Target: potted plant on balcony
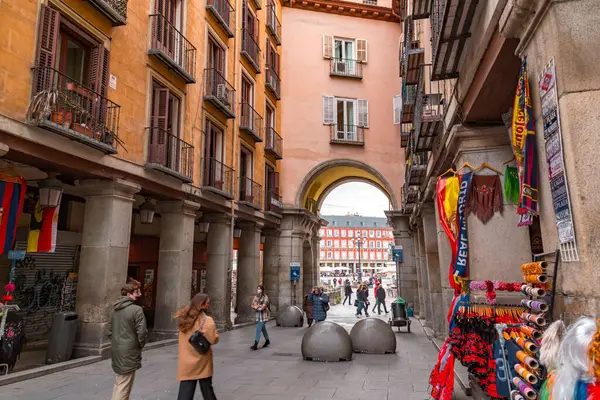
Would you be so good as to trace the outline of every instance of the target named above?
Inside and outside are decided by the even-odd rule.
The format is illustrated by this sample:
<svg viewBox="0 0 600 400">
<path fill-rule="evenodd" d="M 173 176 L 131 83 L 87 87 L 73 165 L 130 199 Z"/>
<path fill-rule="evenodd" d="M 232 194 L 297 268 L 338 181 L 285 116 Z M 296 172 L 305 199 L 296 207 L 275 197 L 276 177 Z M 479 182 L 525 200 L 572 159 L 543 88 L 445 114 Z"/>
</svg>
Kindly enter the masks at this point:
<svg viewBox="0 0 600 400">
<path fill-rule="evenodd" d="M 68 129 L 71 125 L 73 118 L 73 113 L 69 110 L 60 107 L 60 105 L 65 103 L 66 97 L 57 89 L 50 89 L 46 90 L 41 90 L 33 96 L 28 106 L 26 113 L 26 117 L 28 121 L 34 121 L 35 123 L 39 123 L 44 120 L 49 120 L 54 123 L 62 126 Z"/>
</svg>

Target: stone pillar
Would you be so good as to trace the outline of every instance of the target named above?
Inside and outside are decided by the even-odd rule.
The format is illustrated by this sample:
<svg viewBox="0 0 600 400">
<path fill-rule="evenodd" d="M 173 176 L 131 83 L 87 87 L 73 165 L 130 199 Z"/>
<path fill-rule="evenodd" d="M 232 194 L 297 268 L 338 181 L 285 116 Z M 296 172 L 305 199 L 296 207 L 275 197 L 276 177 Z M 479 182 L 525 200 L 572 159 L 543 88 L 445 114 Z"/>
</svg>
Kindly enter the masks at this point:
<svg viewBox="0 0 600 400">
<path fill-rule="evenodd" d="M 299 215 L 295 213 L 284 215 L 281 225 L 282 231 L 279 242 L 280 255 L 279 284 L 279 296 L 278 303 L 280 307 L 287 304 L 293 304 L 302 307 L 303 285 L 304 272 L 302 267 L 303 265 L 303 246 L 305 234 Z M 300 263 L 301 269 L 301 275 L 299 283 L 290 281 L 290 262 L 295 262 Z"/>
<path fill-rule="evenodd" d="M 107 356 L 110 347 L 108 333 L 110 313 L 113 302 L 121 296 L 120 291 L 126 281 L 127 275 L 134 194 L 142 188 L 138 185 L 118 178 L 117 180 L 84 180 L 76 183 L 86 201 L 81 247 L 76 310 L 79 315 L 79 327 L 74 351 L 76 357 L 95 355 Z"/>
<path fill-rule="evenodd" d="M 452 251 L 450 245 L 449 239 L 440 222 L 440 211 L 437 206 L 434 207 L 435 215 L 436 231 L 438 251 L 439 267 L 439 273 L 441 285 L 442 297 L 442 312 L 446 315 L 450 307 L 454 294 L 454 290 L 450 284 L 449 275 L 450 264 L 452 261 Z M 448 325 L 447 319 L 444 317 L 442 321 L 443 325 L 441 330 L 447 335 Z"/>
<path fill-rule="evenodd" d="M 195 226 L 196 212 L 201 205 L 185 200 L 182 201 L 169 201 L 159 202 L 157 209 L 161 217 L 161 231 L 160 236 L 155 318 L 153 337 L 158 340 L 177 337 L 177 322 L 172 318 L 177 309 L 187 304 L 190 300 L 193 256 L 194 230 Z"/>
<path fill-rule="evenodd" d="M 250 322 L 254 320 L 254 312 L 251 308 L 253 298 L 256 293 L 256 289 L 261 280 L 260 277 L 260 241 L 262 224 L 260 225 L 253 222 L 244 221 L 237 224 L 238 228 L 242 229 L 239 245 L 237 265 L 237 293 L 236 297 L 237 315 L 235 323 L 237 324 Z"/>
<path fill-rule="evenodd" d="M 421 263 L 422 261 L 420 252 L 419 237 L 420 223 L 417 223 L 417 225 L 413 230 L 413 235 L 412 235 L 415 254 L 415 262 L 417 282 L 417 300 L 418 300 L 414 306 L 414 311 L 415 315 L 418 315 L 420 319 L 426 319 L 426 311 L 424 305 L 424 289 L 422 284 L 423 282 L 421 274 Z"/>
<path fill-rule="evenodd" d="M 426 259 L 428 279 L 429 303 L 431 307 L 430 321 L 436 337 L 442 337 L 444 334 L 444 322 L 447 311 L 444 307 L 444 303 L 442 297 L 442 283 L 440 277 L 440 263 L 438 250 L 436 217 L 433 202 L 428 202 L 423 205 L 422 217 L 423 221 L 423 236 L 424 248 Z"/>
<path fill-rule="evenodd" d="M 265 290 L 271 302 L 271 309 L 272 313 L 276 313 L 279 307 L 279 272 L 280 266 L 279 243 L 281 232 L 280 230 L 272 229 L 267 229 L 263 231 L 265 237 L 265 241 L 263 245 L 263 260 L 264 264 L 263 273 L 263 283 L 265 287 Z"/>
<path fill-rule="evenodd" d="M 303 241 L 303 253 L 302 262 L 303 276 L 302 285 L 303 283 L 302 295 L 307 294 L 313 287 L 318 285 L 317 281 L 315 281 L 315 277 L 314 272 L 315 265 L 313 263 L 314 259 L 313 255 L 312 242 Z"/>
<path fill-rule="evenodd" d="M 425 309 L 425 326 L 432 327 L 432 317 L 433 313 L 430 293 L 430 289 L 428 267 L 428 262 L 424 234 L 424 222 L 421 218 L 418 234 L 419 236 L 419 244 L 420 264 L 421 286 L 423 290 L 423 306 Z"/>
<path fill-rule="evenodd" d="M 207 236 L 207 256 L 206 293 L 210 296 L 211 302 L 211 311 L 218 329 L 222 330 L 231 326 L 231 305 L 232 235 L 231 215 L 224 213 L 211 213 L 203 215 L 203 222 L 209 222 L 209 230 Z"/>
<path fill-rule="evenodd" d="M 395 245 L 403 247 L 403 252 L 404 262 L 399 264 L 398 268 L 399 272 L 399 295 L 407 301 L 414 308 L 418 301 L 418 292 L 416 270 L 415 250 L 413 240 L 409 228 L 409 215 L 404 215 L 399 211 L 387 211 L 386 214 L 393 227 Z"/>
</svg>

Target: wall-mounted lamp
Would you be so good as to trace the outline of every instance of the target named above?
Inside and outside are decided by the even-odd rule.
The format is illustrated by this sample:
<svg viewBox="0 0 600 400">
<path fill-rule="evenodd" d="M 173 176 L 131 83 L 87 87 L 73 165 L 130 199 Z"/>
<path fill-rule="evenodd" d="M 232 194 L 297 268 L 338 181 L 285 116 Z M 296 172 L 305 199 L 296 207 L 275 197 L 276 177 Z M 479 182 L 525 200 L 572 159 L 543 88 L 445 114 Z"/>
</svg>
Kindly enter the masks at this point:
<svg viewBox="0 0 600 400">
<path fill-rule="evenodd" d="M 49 173 L 46 179 L 42 180 L 38 183 L 39 191 L 39 198 L 40 206 L 43 208 L 57 207 L 60 203 L 63 191 L 62 184 L 57 178 L 56 180 L 56 174 L 52 173 Z"/>
<path fill-rule="evenodd" d="M 140 212 L 140 222 L 143 224 L 152 224 L 153 222 L 154 217 L 155 213 L 155 206 L 151 201 L 149 198 L 145 198 L 145 202 L 141 204 L 139 208 Z"/>
<path fill-rule="evenodd" d="M 234 230 L 234 238 L 239 238 L 241 237 L 242 229 L 236 228 Z"/>
<path fill-rule="evenodd" d="M 199 222 L 198 224 L 198 228 L 200 233 L 208 233 L 210 224 L 209 222 Z"/>
<path fill-rule="evenodd" d="M 262 244 L 264 244 L 266 239 L 266 235 L 262 234 L 261 233 L 260 242 Z"/>
</svg>

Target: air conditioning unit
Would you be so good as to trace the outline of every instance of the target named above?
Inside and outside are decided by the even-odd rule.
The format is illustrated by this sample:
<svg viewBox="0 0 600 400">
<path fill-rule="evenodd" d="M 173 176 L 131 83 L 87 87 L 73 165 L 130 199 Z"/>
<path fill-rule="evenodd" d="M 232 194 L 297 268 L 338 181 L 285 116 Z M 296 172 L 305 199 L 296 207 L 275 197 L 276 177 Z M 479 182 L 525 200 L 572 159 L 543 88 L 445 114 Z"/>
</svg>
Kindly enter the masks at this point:
<svg viewBox="0 0 600 400">
<path fill-rule="evenodd" d="M 225 84 L 218 84 L 217 87 L 216 94 L 217 100 L 226 104 L 229 104 L 229 102 L 227 94 L 227 89 Z"/>
<path fill-rule="evenodd" d="M 336 60 L 335 65 L 335 71 L 336 73 L 345 74 L 346 72 L 346 64 L 344 61 Z"/>
</svg>

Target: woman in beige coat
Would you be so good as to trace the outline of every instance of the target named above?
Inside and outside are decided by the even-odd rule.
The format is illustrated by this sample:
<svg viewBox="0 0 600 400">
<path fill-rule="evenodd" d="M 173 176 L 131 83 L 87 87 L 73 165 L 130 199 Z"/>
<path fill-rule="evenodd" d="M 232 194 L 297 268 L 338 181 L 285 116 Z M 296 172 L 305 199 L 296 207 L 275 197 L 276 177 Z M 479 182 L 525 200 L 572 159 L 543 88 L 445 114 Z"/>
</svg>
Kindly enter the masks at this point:
<svg viewBox="0 0 600 400">
<path fill-rule="evenodd" d="M 219 337 L 214 320 L 205 314 L 210 305 L 210 298 L 205 294 L 199 293 L 194 296 L 189 305 L 178 311 L 175 317 L 179 319 L 179 335 L 178 339 L 179 353 L 177 378 L 180 384 L 177 400 L 193 400 L 196 386 L 198 382 L 204 400 L 217 400 L 212 386 L 213 366 L 213 354 L 212 345 L 207 354 L 201 354 L 188 342 L 194 332 L 200 329 L 206 339 L 213 345 L 218 343 Z"/>
</svg>

